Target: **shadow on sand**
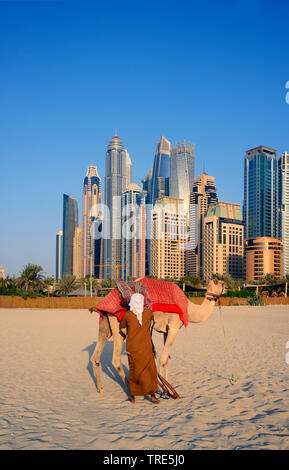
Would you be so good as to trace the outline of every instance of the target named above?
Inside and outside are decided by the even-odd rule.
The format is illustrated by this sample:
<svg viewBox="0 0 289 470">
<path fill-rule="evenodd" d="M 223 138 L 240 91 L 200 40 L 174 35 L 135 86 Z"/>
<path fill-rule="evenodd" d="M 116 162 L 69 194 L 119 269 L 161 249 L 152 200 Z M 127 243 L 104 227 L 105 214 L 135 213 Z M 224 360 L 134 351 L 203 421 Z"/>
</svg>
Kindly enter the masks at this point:
<svg viewBox="0 0 289 470">
<path fill-rule="evenodd" d="M 125 393 L 129 396 L 129 391 L 127 387 L 123 383 L 118 373 L 112 365 L 113 351 L 113 341 L 107 341 L 104 347 L 101 357 L 100 363 L 101 369 L 101 373 L 104 373 L 115 382 L 122 387 Z M 97 389 L 97 385 L 94 373 L 92 364 L 90 360 L 94 351 L 96 346 L 96 341 L 88 346 L 81 351 L 87 351 L 89 356 L 88 361 L 87 370 L 91 377 Z M 128 369 L 124 364 L 123 367 L 126 377 L 128 377 Z M 123 346 L 122 355 L 125 351 L 125 343 Z"/>
</svg>

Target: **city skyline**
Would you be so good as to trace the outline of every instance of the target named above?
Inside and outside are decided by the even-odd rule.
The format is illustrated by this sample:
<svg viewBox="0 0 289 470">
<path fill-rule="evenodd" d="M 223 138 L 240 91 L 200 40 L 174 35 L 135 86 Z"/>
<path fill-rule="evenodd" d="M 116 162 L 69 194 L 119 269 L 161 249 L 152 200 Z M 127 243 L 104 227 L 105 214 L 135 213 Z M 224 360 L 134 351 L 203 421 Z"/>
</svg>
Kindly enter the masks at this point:
<svg viewBox="0 0 289 470">
<path fill-rule="evenodd" d="M 88 165 L 95 165 L 104 179 L 106 145 L 116 128 L 134 162 L 134 183 L 139 184 L 153 166 L 154 151 L 162 134 L 173 143 L 185 139 L 196 144 L 196 177 L 204 171 L 214 176 L 219 199 L 243 205 L 243 163 L 245 150 L 262 145 L 277 149 L 278 158 L 289 149 L 288 129 L 289 107 L 285 100 L 289 75 L 289 53 L 287 45 L 287 22 L 289 6 L 278 2 L 261 6 L 258 0 L 228 7 L 208 2 L 202 6 L 182 2 L 177 11 L 170 3 L 155 5 L 148 3 L 141 15 L 137 8 L 130 8 L 122 23 L 118 22 L 120 5 L 111 7 L 90 5 L 83 9 L 60 2 L 17 2 L 0 2 L 1 68 L 0 152 L 1 162 L 0 187 L 2 200 L 9 200 L 1 207 L 2 223 L 0 234 L 0 263 L 7 275 L 16 275 L 29 262 L 41 264 L 48 275 L 55 273 L 55 236 L 61 225 L 61 202 L 63 193 L 72 195 L 81 207 L 82 188 L 79 182 Z M 158 26 L 165 20 L 168 30 L 175 32 L 164 39 Z M 270 29 L 271 35 L 260 35 L 255 21 Z M 11 190 L 11 178 L 18 191 Z M 108 20 L 113 27 L 107 35 Z"/>
</svg>

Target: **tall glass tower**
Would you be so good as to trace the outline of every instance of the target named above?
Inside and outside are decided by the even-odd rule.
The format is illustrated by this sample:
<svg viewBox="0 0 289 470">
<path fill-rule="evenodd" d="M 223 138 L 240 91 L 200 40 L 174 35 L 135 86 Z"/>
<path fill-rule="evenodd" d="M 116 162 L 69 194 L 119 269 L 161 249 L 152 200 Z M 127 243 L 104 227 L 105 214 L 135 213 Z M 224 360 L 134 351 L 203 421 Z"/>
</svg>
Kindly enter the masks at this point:
<svg viewBox="0 0 289 470">
<path fill-rule="evenodd" d="M 96 275 L 99 279 L 101 270 L 99 266 L 100 262 L 94 264 L 94 259 L 100 259 L 100 254 L 95 253 L 95 250 L 101 250 L 101 245 L 99 240 L 94 240 L 91 236 L 91 225 L 100 215 L 101 193 L 101 180 L 96 166 L 90 165 L 88 168 L 83 184 L 82 212 L 83 240 L 82 247 L 83 251 L 82 260 L 83 272 L 82 274 L 84 278 L 89 273 Z"/>
<path fill-rule="evenodd" d="M 243 217 L 245 225 L 245 238 L 249 238 L 262 237 L 266 236 L 276 238 L 278 235 L 278 217 L 277 213 L 278 205 L 278 180 L 277 157 L 276 150 L 267 147 L 262 146 L 249 150 L 247 150 L 244 163 L 244 194 Z"/>
<path fill-rule="evenodd" d="M 56 236 L 56 269 L 55 280 L 58 281 L 61 279 L 62 265 L 62 260 L 63 240 L 63 229 L 59 230 Z"/>
<path fill-rule="evenodd" d="M 166 138 L 162 136 L 157 145 L 154 161 L 152 178 L 151 195 L 151 204 L 155 205 L 156 199 L 165 196 L 169 196 L 169 188 L 170 166 L 171 144 Z"/>
<path fill-rule="evenodd" d="M 144 194 L 146 198 L 146 204 L 150 204 L 151 202 L 151 194 L 152 180 L 152 176 L 153 170 L 154 169 L 150 168 L 149 172 L 146 177 L 142 180 L 142 191 Z"/>
<path fill-rule="evenodd" d="M 78 225 L 78 210 L 77 201 L 72 197 L 68 195 L 64 194 L 63 197 L 63 242 L 62 265 L 62 269 L 61 278 L 66 274 L 73 274 L 73 242 L 75 231 L 75 229 Z"/>
<path fill-rule="evenodd" d="M 121 277 L 126 280 L 128 277 L 137 278 L 145 277 L 145 265 L 146 259 L 145 255 L 146 229 L 145 206 L 145 196 L 138 185 L 134 184 L 130 184 L 124 192 L 122 196 L 122 241 L 121 254 L 122 260 Z"/>
<path fill-rule="evenodd" d="M 289 272 L 289 154 L 285 152 L 278 161 L 278 169 L 279 191 L 279 231 L 278 236 L 282 239 L 283 245 L 283 276 L 285 277 Z"/>
<path fill-rule="evenodd" d="M 190 198 L 190 194 L 192 190 L 194 177 L 195 157 L 195 146 L 185 141 L 184 142 L 176 144 L 172 150 L 170 161 L 170 197 L 181 199 L 184 201 L 185 210 L 189 211 Z"/>
<path fill-rule="evenodd" d="M 103 277 L 107 278 L 116 279 L 121 263 L 121 225 L 122 203 L 121 199 L 122 194 L 131 182 L 132 172 L 131 160 L 127 151 L 124 149 L 122 140 L 116 135 L 110 140 L 106 154 L 105 198 L 105 205 L 109 210 L 109 214 L 103 214 L 103 230 L 107 237 L 103 239 Z"/>
</svg>

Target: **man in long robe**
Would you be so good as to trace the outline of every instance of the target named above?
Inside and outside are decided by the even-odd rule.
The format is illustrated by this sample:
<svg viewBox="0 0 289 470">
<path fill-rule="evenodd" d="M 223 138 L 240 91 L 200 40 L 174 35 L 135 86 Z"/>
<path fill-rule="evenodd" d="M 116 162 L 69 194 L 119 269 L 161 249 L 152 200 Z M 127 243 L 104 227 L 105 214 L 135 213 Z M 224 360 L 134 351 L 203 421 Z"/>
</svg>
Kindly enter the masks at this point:
<svg viewBox="0 0 289 470">
<path fill-rule="evenodd" d="M 135 396 L 143 396 L 150 395 L 153 403 L 160 403 L 154 394 L 158 390 L 157 375 L 157 370 L 153 352 L 152 340 L 150 333 L 150 325 L 153 318 L 153 314 L 151 310 L 144 308 L 144 299 L 143 294 L 132 294 L 129 306 L 130 310 L 125 313 L 120 325 L 121 328 L 127 328 L 126 350 L 128 354 L 129 370 L 129 376 L 130 402 L 135 403 Z"/>
</svg>

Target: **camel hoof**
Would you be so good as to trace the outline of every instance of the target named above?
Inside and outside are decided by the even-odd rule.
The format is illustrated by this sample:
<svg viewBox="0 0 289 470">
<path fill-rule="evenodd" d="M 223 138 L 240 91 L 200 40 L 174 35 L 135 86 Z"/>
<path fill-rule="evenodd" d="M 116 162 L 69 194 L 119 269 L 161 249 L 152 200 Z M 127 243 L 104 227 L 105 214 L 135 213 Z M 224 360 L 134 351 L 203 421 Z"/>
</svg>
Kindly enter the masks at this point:
<svg viewBox="0 0 289 470">
<path fill-rule="evenodd" d="M 97 391 L 98 393 L 102 393 L 106 391 L 105 390 L 102 386 L 101 388 L 98 388 Z"/>
</svg>

